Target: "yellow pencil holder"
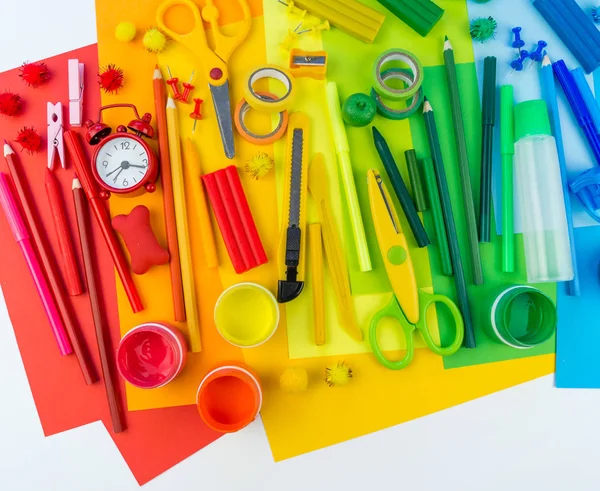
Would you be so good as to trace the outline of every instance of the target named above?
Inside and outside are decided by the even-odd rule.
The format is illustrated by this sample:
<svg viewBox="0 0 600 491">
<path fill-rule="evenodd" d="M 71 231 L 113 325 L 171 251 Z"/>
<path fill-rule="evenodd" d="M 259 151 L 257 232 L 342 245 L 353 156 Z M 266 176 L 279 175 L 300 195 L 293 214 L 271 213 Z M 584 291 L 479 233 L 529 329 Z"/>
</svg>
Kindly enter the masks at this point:
<svg viewBox="0 0 600 491">
<path fill-rule="evenodd" d="M 249 348 L 258 346 L 269 340 L 275 332 L 279 323 L 280 316 L 278 304 L 274 295 L 268 290 L 260 285 L 253 283 L 240 283 L 230 287 L 223 292 L 215 304 L 214 319 L 218 331 L 224 339 L 233 345 L 243 348 Z"/>
</svg>

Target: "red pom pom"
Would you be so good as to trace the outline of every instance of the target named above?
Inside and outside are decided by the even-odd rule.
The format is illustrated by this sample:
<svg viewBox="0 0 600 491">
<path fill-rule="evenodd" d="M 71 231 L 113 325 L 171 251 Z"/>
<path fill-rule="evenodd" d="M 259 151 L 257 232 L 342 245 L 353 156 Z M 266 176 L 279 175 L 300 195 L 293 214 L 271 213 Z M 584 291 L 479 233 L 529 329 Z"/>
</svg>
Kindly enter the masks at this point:
<svg viewBox="0 0 600 491">
<path fill-rule="evenodd" d="M 50 73 L 46 64 L 42 62 L 38 63 L 24 63 L 20 69 L 20 73 L 19 75 L 24 82 L 31 87 L 35 88 L 42 84 L 46 83 L 50 78 Z"/>
<path fill-rule="evenodd" d="M 98 75 L 100 87 L 107 93 L 116 93 L 119 89 L 123 87 L 124 77 L 122 69 L 113 64 L 109 64 L 106 68 L 105 66 Z"/>
<path fill-rule="evenodd" d="M 32 153 L 38 152 L 40 149 L 42 144 L 42 140 L 41 136 L 37 133 L 33 127 L 25 127 L 18 131 L 16 141 L 22 146 L 23 150 L 26 150 Z"/>
<path fill-rule="evenodd" d="M 9 92 L 0 93 L 0 114 L 8 116 L 15 116 L 21 112 L 23 102 L 20 96 L 17 94 Z"/>
</svg>

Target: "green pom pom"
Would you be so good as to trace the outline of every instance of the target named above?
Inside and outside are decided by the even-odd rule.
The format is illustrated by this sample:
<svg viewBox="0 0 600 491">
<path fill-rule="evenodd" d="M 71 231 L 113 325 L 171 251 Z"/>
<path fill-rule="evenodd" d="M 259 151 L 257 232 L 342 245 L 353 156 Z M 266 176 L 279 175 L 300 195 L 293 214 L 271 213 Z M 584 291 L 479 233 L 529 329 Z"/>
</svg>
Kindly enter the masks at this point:
<svg viewBox="0 0 600 491">
<path fill-rule="evenodd" d="M 491 0 L 475 0 L 475 2 L 480 3 L 486 3 L 490 1 Z"/>
<path fill-rule="evenodd" d="M 484 42 L 495 37 L 496 27 L 497 29 L 497 23 L 494 18 L 490 17 L 484 18 L 478 18 L 471 21 L 470 26 L 470 32 L 471 38 L 475 41 Z"/>
<path fill-rule="evenodd" d="M 167 40 L 165 35 L 156 27 L 152 27 L 147 30 L 143 38 L 143 44 L 146 49 L 150 52 L 155 53 L 159 53 L 165 48 Z"/>
<path fill-rule="evenodd" d="M 130 22 L 121 22 L 116 26 L 115 31 L 115 35 L 116 39 L 122 42 L 130 42 L 135 38 L 136 34 L 136 28 L 134 24 Z"/>
<path fill-rule="evenodd" d="M 343 105 L 342 110 L 343 118 L 346 124 L 357 127 L 362 127 L 367 125 L 372 122 L 377 112 L 377 108 L 374 99 L 367 95 L 362 93 L 357 93 L 346 99 Z"/>
</svg>

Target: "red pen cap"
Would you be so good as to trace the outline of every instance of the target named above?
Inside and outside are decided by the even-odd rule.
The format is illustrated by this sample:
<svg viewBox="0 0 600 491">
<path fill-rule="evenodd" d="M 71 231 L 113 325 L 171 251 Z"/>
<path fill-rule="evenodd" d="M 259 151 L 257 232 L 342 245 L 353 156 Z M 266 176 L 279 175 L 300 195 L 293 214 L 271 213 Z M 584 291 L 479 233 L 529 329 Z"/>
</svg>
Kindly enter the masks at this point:
<svg viewBox="0 0 600 491">
<path fill-rule="evenodd" d="M 0 173 L 0 202 L 10 227 L 17 242 L 21 242 L 22 240 L 29 239 L 29 233 L 26 227 L 14 194 L 11 181 L 8 175 L 4 173 Z"/>
</svg>

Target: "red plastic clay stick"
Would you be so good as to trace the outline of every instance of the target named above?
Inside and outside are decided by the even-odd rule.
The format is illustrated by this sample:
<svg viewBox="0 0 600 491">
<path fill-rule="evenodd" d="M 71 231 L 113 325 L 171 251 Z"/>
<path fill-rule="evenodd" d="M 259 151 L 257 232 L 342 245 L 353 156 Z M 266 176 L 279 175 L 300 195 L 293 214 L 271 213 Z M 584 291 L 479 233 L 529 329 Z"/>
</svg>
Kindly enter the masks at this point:
<svg viewBox="0 0 600 491">
<path fill-rule="evenodd" d="M 98 224 L 110 253 L 114 264 L 134 313 L 141 312 L 144 308 L 130 271 L 128 264 L 111 224 L 110 216 L 103 200 L 100 196 L 93 178 L 88 160 L 81 146 L 78 134 L 70 130 L 64 133 L 64 139 L 83 189 L 89 201 L 90 206 Z"/>
<path fill-rule="evenodd" d="M 233 233 L 245 265 L 244 272 L 256 266 L 249 242 L 244 229 L 243 221 L 234 196 L 234 191 L 231 187 L 224 168 L 215 173 L 220 194 L 224 204 L 228 219 L 232 227 Z"/>
<path fill-rule="evenodd" d="M 49 206 L 51 211 L 56 232 L 60 252 L 62 257 L 64 276 L 68 291 L 71 296 L 77 296 L 82 294 L 84 290 L 81 282 L 74 247 L 72 242 L 67 220 L 65 206 L 60 192 L 59 185 L 54 175 L 50 169 L 46 169 L 45 184 Z"/>
<path fill-rule="evenodd" d="M 259 235 L 244 192 L 238 172 L 235 166 L 228 166 L 225 170 L 230 185 L 233 191 L 233 195 L 236 202 L 237 208 L 240 213 L 246 236 L 248 239 L 254 259 L 254 267 L 267 263 L 268 259 Z"/>
<path fill-rule="evenodd" d="M 210 201 L 223 239 L 231 261 L 235 271 L 239 274 L 245 271 L 245 266 L 240 252 L 230 223 L 217 185 L 216 172 L 202 176 L 202 180 L 206 188 L 207 194 Z"/>
</svg>

